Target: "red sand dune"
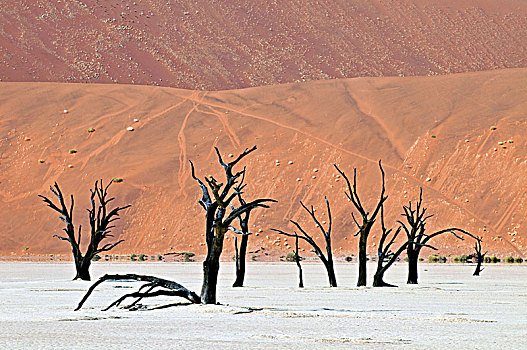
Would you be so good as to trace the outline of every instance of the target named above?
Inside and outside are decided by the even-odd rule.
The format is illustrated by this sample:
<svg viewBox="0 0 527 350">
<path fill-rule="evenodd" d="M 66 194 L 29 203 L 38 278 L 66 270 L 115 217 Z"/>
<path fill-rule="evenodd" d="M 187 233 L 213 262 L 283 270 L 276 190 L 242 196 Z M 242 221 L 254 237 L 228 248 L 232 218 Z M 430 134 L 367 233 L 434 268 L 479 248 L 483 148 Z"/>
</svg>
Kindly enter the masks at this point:
<svg viewBox="0 0 527 350">
<path fill-rule="evenodd" d="M 0 79 L 7 81 L 88 82 L 170 86 L 189 89 L 222 90 L 312 80 L 366 76 L 430 75 L 527 67 L 527 2 L 523 0 L 394 0 L 276 1 L 145 0 L 141 1 L 94 0 L 51 2 L 28 0 L 7 0 L 0 3 Z"/>
<path fill-rule="evenodd" d="M 57 180 L 66 194 L 74 193 L 76 198 L 75 221 L 87 226 L 85 209 L 88 205 L 89 188 L 95 180 L 122 177 L 124 181 L 110 188 L 119 205 L 132 204 L 116 225 L 115 238 L 127 239 L 115 253 L 162 253 L 175 250 L 203 253 L 203 213 L 196 201 L 200 196 L 199 188 L 190 177 L 188 159 L 195 161 L 198 176 L 222 173 L 212 148 L 217 145 L 226 157 L 257 143 L 259 149 L 244 162 L 248 169 L 247 198 L 270 197 L 280 201 L 268 210 L 260 210 L 253 216 L 252 229 L 260 234 L 251 238 L 250 249 L 264 248 L 272 254 L 284 254 L 289 250 L 273 243 L 276 236 L 269 229 L 274 227 L 292 229 L 287 224 L 287 218 L 297 219 L 311 232 L 317 231 L 300 207 L 298 200 L 313 204 L 323 216 L 323 196 L 327 195 L 332 205 L 334 220 L 334 248 L 339 256 L 356 252 L 355 228 L 351 216 L 352 207 L 344 197 L 344 181 L 337 181 L 333 163 L 338 163 L 350 176 L 354 166 L 358 168 L 359 193 L 368 208 L 378 199 L 380 178 L 377 162 L 381 158 L 387 173 L 387 224 L 393 226 L 401 211 L 401 204 L 417 198 L 419 186 L 423 186 L 425 202 L 435 216 L 430 221 L 429 230 L 455 225 L 484 237 L 484 244 L 491 254 L 526 255 L 526 224 L 527 134 L 527 69 L 510 69 L 433 77 L 369 78 L 318 81 L 218 92 L 194 91 L 155 87 L 117 85 L 41 83 L 0 83 L 0 255 L 67 254 L 70 249 L 66 243 L 51 237 L 62 229 L 59 218 L 37 198 L 37 194 L 50 195 L 49 186 Z M 435 242 L 442 254 L 471 252 L 472 242 L 446 237 Z M 370 252 L 374 253 L 380 229 L 376 225 L 370 241 Z M 232 255 L 232 236 L 228 234 L 226 258 Z M 68 149 L 77 149 L 77 154 L 69 154 Z M 135 131 L 125 131 L 131 124 Z"/>
</svg>

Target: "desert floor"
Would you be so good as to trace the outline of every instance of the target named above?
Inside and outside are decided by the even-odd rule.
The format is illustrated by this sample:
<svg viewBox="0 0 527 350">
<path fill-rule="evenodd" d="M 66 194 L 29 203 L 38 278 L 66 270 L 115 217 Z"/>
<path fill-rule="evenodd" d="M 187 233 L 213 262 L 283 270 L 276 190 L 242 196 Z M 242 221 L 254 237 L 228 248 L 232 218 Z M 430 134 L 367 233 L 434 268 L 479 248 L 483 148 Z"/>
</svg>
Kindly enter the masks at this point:
<svg viewBox="0 0 527 350">
<path fill-rule="evenodd" d="M 218 300 L 224 305 L 172 305 L 184 301 L 162 297 L 142 302 L 148 308 L 133 312 L 122 309 L 100 310 L 125 293 L 129 293 L 141 284 L 134 282 L 106 283 L 97 288 L 81 311 L 72 311 L 91 283 L 69 280 L 73 274 L 72 263 L 25 263 L 1 262 L 0 267 L 0 349 L 49 349 L 53 348 L 88 349 L 103 348 L 107 349 L 226 348 L 283 348 L 294 349 L 317 348 L 389 348 L 398 347 L 428 349 L 468 348 L 518 349 L 527 346 L 527 266 L 488 265 L 480 277 L 472 277 L 473 265 L 421 264 L 420 269 L 420 285 L 406 286 L 406 264 L 400 263 L 387 272 L 385 281 L 398 284 L 400 288 L 354 288 L 357 271 L 357 264 L 340 264 L 336 266 L 339 288 L 329 288 L 322 265 L 304 263 L 305 289 L 297 289 L 297 266 L 289 263 L 248 263 L 245 288 L 231 288 L 234 267 L 232 263 L 222 263 Z M 105 273 L 132 273 L 149 274 L 175 280 L 195 291 L 200 291 L 201 263 L 99 263 L 93 264 L 92 275 L 94 279 Z M 369 273 L 373 272 L 375 266 L 369 265 Z"/>
</svg>

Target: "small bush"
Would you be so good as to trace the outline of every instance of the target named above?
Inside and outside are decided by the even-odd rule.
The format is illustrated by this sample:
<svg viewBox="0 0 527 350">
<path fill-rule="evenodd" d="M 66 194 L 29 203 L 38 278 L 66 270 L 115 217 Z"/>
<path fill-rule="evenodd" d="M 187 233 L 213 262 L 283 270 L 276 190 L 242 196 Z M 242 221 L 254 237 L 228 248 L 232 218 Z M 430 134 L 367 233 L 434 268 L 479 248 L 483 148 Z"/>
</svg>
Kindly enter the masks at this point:
<svg viewBox="0 0 527 350">
<path fill-rule="evenodd" d="M 42 163 L 46 162 L 42 159 L 39 159 L 38 162 L 42 164 Z"/>
<path fill-rule="evenodd" d="M 346 262 L 351 262 L 353 259 L 354 258 L 350 256 L 346 256 L 345 259 Z"/>
<path fill-rule="evenodd" d="M 484 262 L 487 263 L 497 263 L 501 261 L 498 257 L 494 256 L 487 256 L 484 258 Z"/>
<path fill-rule="evenodd" d="M 92 261 L 99 261 L 101 258 L 101 256 L 97 255 L 95 255 L 92 259 Z"/>
<path fill-rule="evenodd" d="M 287 253 L 286 257 L 286 261 L 292 262 L 296 261 L 295 257 L 296 257 L 295 253 L 291 252 Z"/>
<path fill-rule="evenodd" d="M 141 261 L 145 261 L 148 256 L 144 254 L 139 254 L 138 256 L 138 260 Z"/>
<path fill-rule="evenodd" d="M 520 257 L 516 257 L 515 260 L 515 262 L 521 264 L 523 261 L 524 260 Z"/>
<path fill-rule="evenodd" d="M 187 262 L 192 262 L 196 260 L 192 259 L 191 258 L 195 256 L 195 253 L 191 252 L 185 252 L 183 253 L 184 261 Z"/>
<path fill-rule="evenodd" d="M 137 255 L 135 254 L 133 254 L 130 256 L 130 260 L 133 261 L 137 261 Z"/>
<path fill-rule="evenodd" d="M 447 258 L 443 256 L 433 255 L 432 255 L 428 257 L 429 263 L 445 263 L 447 260 Z"/>
<path fill-rule="evenodd" d="M 157 259 L 158 261 L 162 261 L 163 260 L 163 256 L 161 255 L 157 255 Z"/>
<path fill-rule="evenodd" d="M 504 261 L 507 263 L 514 263 L 515 261 L 515 260 L 512 256 L 509 256 L 505 257 Z"/>
<path fill-rule="evenodd" d="M 119 183 L 123 182 L 123 178 L 117 177 L 113 177 L 112 180 L 114 183 Z"/>
<path fill-rule="evenodd" d="M 88 127 L 87 132 L 92 133 L 96 130 L 92 127 L 90 128 L 89 129 Z"/>
<path fill-rule="evenodd" d="M 464 254 L 460 256 L 455 256 L 451 258 L 453 262 L 458 263 L 467 263 L 469 256 L 465 254 Z"/>
<path fill-rule="evenodd" d="M 73 154 L 77 153 L 77 150 L 73 149 L 70 149 L 69 152 L 71 154 Z"/>
</svg>

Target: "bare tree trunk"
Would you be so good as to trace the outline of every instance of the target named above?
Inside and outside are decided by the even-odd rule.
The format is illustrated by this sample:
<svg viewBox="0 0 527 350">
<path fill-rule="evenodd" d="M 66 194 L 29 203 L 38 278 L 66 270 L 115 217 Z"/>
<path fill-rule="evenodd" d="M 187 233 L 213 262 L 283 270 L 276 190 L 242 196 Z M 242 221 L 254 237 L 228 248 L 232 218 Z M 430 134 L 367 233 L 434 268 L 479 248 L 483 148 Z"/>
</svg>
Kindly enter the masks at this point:
<svg viewBox="0 0 527 350">
<path fill-rule="evenodd" d="M 299 269 L 299 288 L 304 288 L 303 277 L 303 273 L 299 258 L 298 260 L 297 258 L 296 263 Z"/>
<path fill-rule="evenodd" d="M 236 278 L 233 287 L 243 287 L 245 272 L 245 259 L 248 241 L 248 235 L 244 234 L 241 237 L 239 252 L 236 256 Z"/>
<path fill-rule="evenodd" d="M 395 287 L 397 286 L 384 282 L 383 278 L 385 273 L 386 269 L 383 268 L 379 270 L 378 269 L 374 276 L 373 287 Z"/>
<path fill-rule="evenodd" d="M 479 276 L 481 271 L 483 270 L 481 266 L 482 266 L 482 263 L 484 260 L 486 253 L 482 253 L 482 245 L 481 247 L 482 238 L 480 237 L 476 237 L 476 242 L 474 247 L 476 253 L 475 257 L 477 261 L 477 264 L 475 272 L 474 271 L 473 276 Z"/>
<path fill-rule="evenodd" d="M 333 263 L 332 261 L 325 264 L 328 275 L 328 276 L 330 287 L 337 287 L 337 283 L 333 265 Z"/>
<path fill-rule="evenodd" d="M 360 233 L 359 246 L 359 274 L 358 279 L 357 286 L 365 286 L 367 277 L 367 233 L 362 229 Z"/>
<path fill-rule="evenodd" d="M 74 279 L 74 280 L 79 279 L 86 281 L 90 281 L 91 279 L 89 269 L 91 264 L 91 260 L 86 258 L 87 257 L 76 257 L 75 259 L 76 271 L 76 275 Z"/>
<path fill-rule="evenodd" d="M 299 288 L 304 288 L 303 279 L 303 275 L 302 268 L 300 262 L 301 259 L 299 255 L 299 236 L 295 237 L 295 261 L 298 267 L 299 271 Z"/>
<path fill-rule="evenodd" d="M 223 242 L 226 229 L 219 227 L 215 227 L 215 235 L 212 249 L 211 249 L 209 254 L 203 263 L 203 268 L 204 274 L 201 295 L 202 304 L 216 304 L 216 292 L 220 262 L 219 262 L 223 248 Z"/>
<path fill-rule="evenodd" d="M 414 251 L 409 249 L 407 251 L 408 265 L 409 267 L 407 284 L 418 284 L 418 259 L 419 253 L 414 252 Z"/>
<path fill-rule="evenodd" d="M 212 258 L 213 259 L 208 259 L 203 262 L 203 267 L 204 275 L 201 296 L 202 303 L 207 304 L 216 304 L 216 292 L 217 282 L 219 267 L 219 262 Z"/>
<path fill-rule="evenodd" d="M 482 266 L 482 259 L 479 259 L 478 257 L 476 269 L 473 274 L 473 276 L 479 276 L 481 271 L 482 271 L 481 264 Z"/>
</svg>

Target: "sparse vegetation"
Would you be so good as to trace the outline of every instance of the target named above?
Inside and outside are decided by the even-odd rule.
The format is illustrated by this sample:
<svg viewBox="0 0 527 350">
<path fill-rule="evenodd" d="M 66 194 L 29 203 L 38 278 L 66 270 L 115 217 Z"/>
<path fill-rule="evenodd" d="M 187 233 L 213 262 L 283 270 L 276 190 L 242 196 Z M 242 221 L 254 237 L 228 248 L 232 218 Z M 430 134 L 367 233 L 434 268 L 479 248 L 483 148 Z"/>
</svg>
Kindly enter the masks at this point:
<svg viewBox="0 0 527 350">
<path fill-rule="evenodd" d="M 501 261 L 501 259 L 495 256 L 487 256 L 484 258 L 484 262 L 487 263 L 497 263 Z"/>
<path fill-rule="evenodd" d="M 449 258 L 455 263 L 467 263 L 469 256 L 465 254 L 464 254 L 460 256 L 455 256 Z"/>
<path fill-rule="evenodd" d="M 192 262 L 195 261 L 195 260 L 191 258 L 195 256 L 195 253 L 191 252 L 185 252 L 183 253 L 184 259 L 184 261 L 188 262 Z"/>
<path fill-rule="evenodd" d="M 445 256 L 442 256 L 434 254 L 434 255 L 429 256 L 428 261 L 430 263 L 446 263 L 447 259 Z"/>
<path fill-rule="evenodd" d="M 295 258 L 296 256 L 294 252 L 288 252 L 286 256 L 285 255 L 285 260 L 289 262 L 295 262 Z"/>
</svg>

